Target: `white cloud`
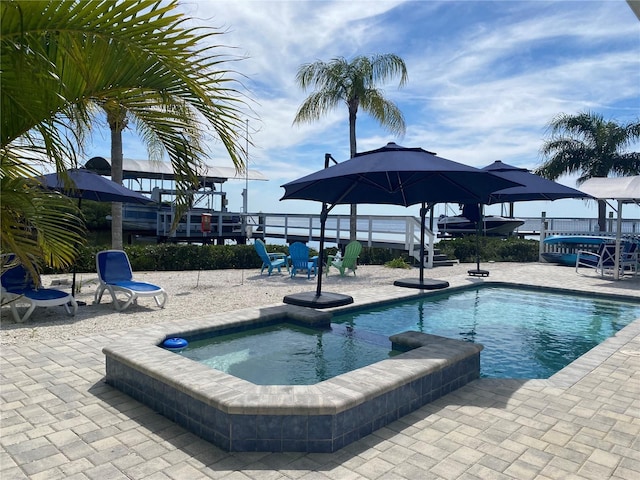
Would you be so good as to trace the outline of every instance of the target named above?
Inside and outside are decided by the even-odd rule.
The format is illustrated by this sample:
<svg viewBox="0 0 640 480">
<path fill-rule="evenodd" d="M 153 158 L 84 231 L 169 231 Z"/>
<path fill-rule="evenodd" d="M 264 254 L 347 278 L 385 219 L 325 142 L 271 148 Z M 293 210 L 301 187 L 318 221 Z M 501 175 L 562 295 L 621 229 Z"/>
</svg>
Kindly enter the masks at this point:
<svg viewBox="0 0 640 480">
<path fill-rule="evenodd" d="M 358 150 L 363 151 L 380 147 L 390 141 L 435 151 L 441 156 L 480 167 L 499 159 L 514 165 L 536 166 L 547 123 L 558 113 L 571 113 L 591 109 L 625 122 L 637 118 L 640 111 L 640 24 L 624 2 L 503 2 L 367 1 L 327 1 L 189 0 L 178 7 L 200 24 L 224 29 L 218 43 L 235 47 L 220 50 L 245 59 L 227 65 L 242 74 L 258 120 L 249 114 L 253 145 L 250 149 L 250 166 L 264 172 L 272 181 L 251 186 L 252 192 L 260 196 L 260 205 L 274 205 L 292 212 L 294 202 L 279 204 L 279 185 L 321 168 L 325 152 L 342 161 L 349 155 L 346 105 L 316 123 L 294 126 L 291 121 L 307 94 L 296 87 L 295 76 L 300 64 L 342 56 L 349 58 L 357 54 L 396 53 L 406 60 L 410 80 L 402 91 L 393 84 L 384 86 L 385 96 L 398 103 L 407 118 L 407 136 L 403 139 L 393 138 L 360 111 L 358 122 Z M 215 163 L 228 164 L 219 146 L 213 145 Z M 142 150 L 128 143 L 125 156 Z"/>
</svg>

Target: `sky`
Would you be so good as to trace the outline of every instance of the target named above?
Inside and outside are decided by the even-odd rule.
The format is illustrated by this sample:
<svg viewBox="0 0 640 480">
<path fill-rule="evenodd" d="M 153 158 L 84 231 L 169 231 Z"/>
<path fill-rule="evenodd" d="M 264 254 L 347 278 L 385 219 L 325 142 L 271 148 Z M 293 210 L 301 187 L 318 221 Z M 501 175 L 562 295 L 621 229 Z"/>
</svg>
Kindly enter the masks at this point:
<svg viewBox="0 0 640 480">
<path fill-rule="evenodd" d="M 548 134 L 547 125 L 557 115 L 592 111 L 623 124 L 640 119 L 640 22 L 624 0 L 584 1 L 503 1 L 265 0 L 180 0 L 179 9 L 196 25 L 212 27 L 225 33 L 216 39 L 221 52 L 234 57 L 227 67 L 237 72 L 238 88 L 246 95 L 252 111 L 247 111 L 250 138 L 249 168 L 262 172 L 269 181 L 249 181 L 248 212 L 319 213 L 319 203 L 299 200 L 279 201 L 285 191 L 280 185 L 323 168 L 325 152 L 340 162 L 349 158 L 348 108 L 344 104 L 314 124 L 292 125 L 298 109 L 310 92 L 301 91 L 295 80 L 299 66 L 319 60 L 389 53 L 398 55 L 407 63 L 408 83 L 399 89 L 397 80 L 381 86 L 386 98 L 396 103 L 403 113 L 407 128 L 404 137 L 394 136 L 360 110 L 357 121 L 357 151 L 374 150 L 392 141 L 406 147 L 421 147 L 448 159 L 481 168 L 496 160 L 533 170 L 544 160 L 539 151 Z M 597 217 L 595 202 L 561 200 L 553 202 L 521 202 L 514 208 L 517 216 L 534 217 L 545 211 L 549 217 Z M 358 214 L 418 215 L 418 207 L 360 205 Z M 224 184 L 230 211 L 241 212 L 244 181 L 231 180 Z M 147 159 L 146 148 L 134 132 L 125 132 L 124 158 Z M 109 156 L 109 135 L 106 129 L 86 148 L 90 156 Z M 212 143 L 209 164 L 232 166 L 220 143 Z M 458 213 L 458 205 L 439 205 L 435 213 Z M 640 218 L 640 207 L 627 207 L 625 217 Z M 559 182 L 576 188 L 575 177 L 562 177 Z M 348 206 L 337 206 L 331 213 L 348 214 Z M 500 205 L 487 208 L 486 213 L 501 213 Z M 629 149 L 639 151 L 640 144 Z"/>
</svg>

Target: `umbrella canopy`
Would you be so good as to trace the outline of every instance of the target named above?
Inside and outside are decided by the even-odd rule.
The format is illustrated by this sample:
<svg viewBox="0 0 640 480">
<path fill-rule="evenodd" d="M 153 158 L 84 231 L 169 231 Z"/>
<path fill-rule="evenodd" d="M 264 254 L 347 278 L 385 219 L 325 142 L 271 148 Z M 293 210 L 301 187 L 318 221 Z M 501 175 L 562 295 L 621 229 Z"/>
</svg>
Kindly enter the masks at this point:
<svg viewBox="0 0 640 480">
<path fill-rule="evenodd" d="M 35 178 L 41 183 L 49 189 L 58 191 L 69 197 L 78 198 L 78 206 L 80 207 L 82 200 L 88 200 L 100 202 L 112 202 L 146 204 L 153 203 L 152 200 L 115 182 L 93 172 L 85 169 L 70 169 L 66 171 L 69 181 L 65 184 L 65 179 L 57 173 L 48 174 Z M 76 265 L 74 264 L 73 270 L 72 291 L 72 295 L 75 296 L 76 273 Z"/>
<path fill-rule="evenodd" d="M 329 167 L 327 154 L 324 169 L 283 185 L 285 193 L 282 199 L 303 199 L 323 202 L 321 221 L 320 255 L 323 255 L 325 221 L 328 211 L 327 204 L 334 206 L 340 204 L 385 204 L 407 206 L 422 203 L 421 216 L 421 256 L 420 277 L 417 282 L 394 283 L 413 288 L 445 288 L 449 283 L 440 281 L 425 281 L 423 277 L 424 259 L 424 236 L 426 204 L 450 202 L 467 203 L 480 203 L 493 191 L 515 186 L 520 184 L 438 156 L 421 148 L 406 148 L 391 142 L 379 149 L 360 153 L 348 160 Z M 312 296 L 306 293 L 289 295 L 284 299 L 285 303 L 322 308 L 337 306 L 352 302 L 352 298 L 333 294 L 324 294 L 329 300 L 321 301 L 322 259 L 320 257 L 316 294 Z"/>
<path fill-rule="evenodd" d="M 302 199 L 320 201 L 331 205 L 344 204 L 386 204 L 406 206 L 422 203 L 478 203 L 489 196 L 491 192 L 506 188 L 520 185 L 520 183 L 501 178 L 484 171 L 440 157 L 421 148 L 407 148 L 391 143 L 379 149 L 361 153 L 350 159 L 283 185 L 285 193 L 282 199 Z"/>
<path fill-rule="evenodd" d="M 507 202 L 532 201 L 550 201 L 568 198 L 594 198 L 590 195 L 582 191 L 571 188 L 531 173 L 526 169 L 509 165 L 499 160 L 481 169 L 502 178 L 522 184 L 521 186 L 512 187 L 496 191 L 491 193 L 486 203 L 491 204 Z"/>
<path fill-rule="evenodd" d="M 63 177 L 56 173 L 48 174 L 37 177 L 36 180 L 40 182 L 49 189 L 59 191 L 69 197 L 102 202 L 113 202 L 146 204 L 153 203 L 152 200 L 139 193 L 129 189 L 89 170 L 83 169 L 68 169 L 67 173 L 70 183 L 65 184 Z"/>
</svg>

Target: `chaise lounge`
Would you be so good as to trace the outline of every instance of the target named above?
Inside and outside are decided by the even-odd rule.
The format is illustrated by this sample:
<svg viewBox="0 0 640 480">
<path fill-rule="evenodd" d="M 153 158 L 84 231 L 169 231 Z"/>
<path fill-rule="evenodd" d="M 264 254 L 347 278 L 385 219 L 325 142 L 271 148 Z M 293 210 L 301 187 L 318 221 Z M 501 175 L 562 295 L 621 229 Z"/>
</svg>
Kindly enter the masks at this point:
<svg viewBox="0 0 640 480">
<path fill-rule="evenodd" d="M 27 321 L 34 311 L 36 307 L 41 307 L 64 306 L 67 313 L 72 316 L 77 312 L 77 303 L 72 294 L 57 289 L 43 288 L 40 277 L 34 278 L 25 267 L 19 264 L 4 272 L 0 278 L 1 287 L 0 294 L 0 303 L 3 305 L 8 302 L 15 321 L 19 323 Z M 29 304 L 26 312 L 21 316 L 16 305 L 21 302 Z"/>
<path fill-rule="evenodd" d="M 98 277 L 100 283 L 95 293 L 94 304 L 99 304 L 105 289 L 109 292 L 112 298 L 112 304 L 116 310 L 123 311 L 133 303 L 137 303 L 138 297 L 153 297 L 158 307 L 164 308 L 167 298 L 167 294 L 163 288 L 153 284 L 145 282 L 134 281 L 131 265 L 127 254 L 120 250 L 107 250 L 96 253 L 96 265 Z M 121 304 L 116 295 L 118 293 L 123 293 L 126 299 Z"/>
</svg>

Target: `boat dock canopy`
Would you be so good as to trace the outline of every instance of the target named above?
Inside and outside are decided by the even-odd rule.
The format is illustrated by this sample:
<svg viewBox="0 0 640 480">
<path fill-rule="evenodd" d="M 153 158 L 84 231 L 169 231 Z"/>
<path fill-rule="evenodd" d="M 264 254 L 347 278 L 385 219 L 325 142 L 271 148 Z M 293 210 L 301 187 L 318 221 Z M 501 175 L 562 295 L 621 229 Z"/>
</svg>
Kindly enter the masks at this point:
<svg viewBox="0 0 640 480">
<path fill-rule="evenodd" d="M 136 160 L 124 158 L 123 161 L 123 179 L 151 179 L 174 180 L 174 175 L 172 166 L 170 162 L 145 160 Z M 230 179 L 245 180 L 259 180 L 264 181 L 268 180 L 261 172 L 249 169 L 248 173 L 243 171 L 238 171 L 233 167 L 226 167 L 203 164 L 199 169 L 199 176 L 203 178 L 206 183 L 222 183 Z M 111 166 L 110 161 L 102 157 L 93 157 L 84 164 L 86 168 L 102 175 L 111 175 Z"/>
</svg>

